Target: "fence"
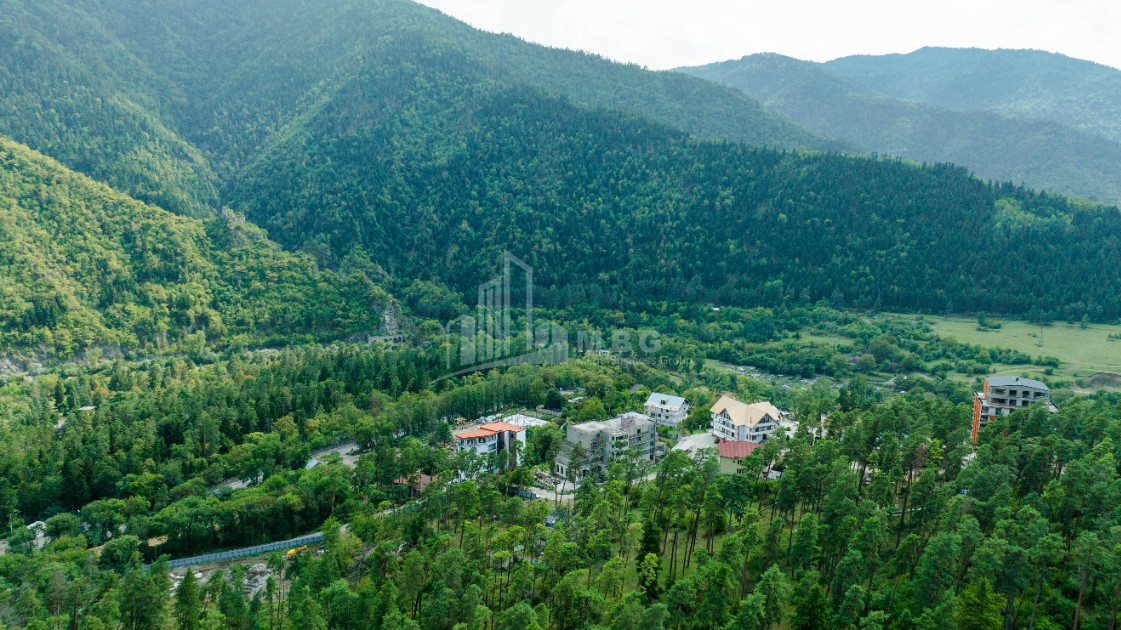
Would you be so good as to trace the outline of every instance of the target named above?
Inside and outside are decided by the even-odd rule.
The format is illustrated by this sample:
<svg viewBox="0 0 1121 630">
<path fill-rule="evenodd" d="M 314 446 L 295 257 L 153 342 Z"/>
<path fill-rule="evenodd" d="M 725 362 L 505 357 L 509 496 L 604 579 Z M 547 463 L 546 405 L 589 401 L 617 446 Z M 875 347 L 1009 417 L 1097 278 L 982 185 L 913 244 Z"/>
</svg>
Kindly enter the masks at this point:
<svg viewBox="0 0 1121 630">
<path fill-rule="evenodd" d="M 181 567 L 228 559 L 257 555 L 268 552 L 296 547 L 323 541 L 323 533 L 314 534 L 292 539 L 221 552 L 212 553 L 193 557 L 170 560 L 168 564 L 169 568 Z M 146 568 L 151 565 L 145 565 Z"/>
<path fill-rule="evenodd" d="M 510 493 L 526 499 L 536 500 L 538 496 L 536 492 L 516 487 L 510 487 Z"/>
</svg>

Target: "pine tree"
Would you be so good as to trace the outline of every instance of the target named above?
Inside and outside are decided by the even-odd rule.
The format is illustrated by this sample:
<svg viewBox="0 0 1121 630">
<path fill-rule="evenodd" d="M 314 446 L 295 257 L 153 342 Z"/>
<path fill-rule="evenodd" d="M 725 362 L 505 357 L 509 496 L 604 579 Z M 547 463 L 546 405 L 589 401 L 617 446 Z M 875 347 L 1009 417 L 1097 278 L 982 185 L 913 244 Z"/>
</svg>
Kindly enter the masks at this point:
<svg viewBox="0 0 1121 630">
<path fill-rule="evenodd" d="M 180 583 L 176 591 L 175 613 L 180 630 L 197 630 L 200 626 L 201 606 L 199 585 L 193 571 L 189 567 L 185 576 Z"/>
</svg>

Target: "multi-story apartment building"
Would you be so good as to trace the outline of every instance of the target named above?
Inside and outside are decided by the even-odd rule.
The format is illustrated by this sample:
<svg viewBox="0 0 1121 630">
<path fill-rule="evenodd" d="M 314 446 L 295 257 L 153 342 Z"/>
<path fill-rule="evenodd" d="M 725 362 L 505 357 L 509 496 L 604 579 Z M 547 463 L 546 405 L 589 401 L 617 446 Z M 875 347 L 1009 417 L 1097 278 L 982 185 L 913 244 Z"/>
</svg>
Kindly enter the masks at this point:
<svg viewBox="0 0 1121 630">
<path fill-rule="evenodd" d="M 789 416 L 769 402 L 760 402 L 749 405 L 741 402 L 729 396 L 722 396 L 710 409 L 712 417 L 712 433 L 720 440 L 762 443 L 771 437 L 780 426 L 789 422 Z"/>
<path fill-rule="evenodd" d="M 554 471 L 559 476 L 564 477 L 571 473 L 578 480 L 591 473 L 605 474 L 611 462 L 628 450 L 641 459 L 653 460 L 656 452 L 656 439 L 655 424 L 648 416 L 635 412 L 628 412 L 611 419 L 567 425 L 566 439 L 557 455 Z M 573 449 L 580 444 L 585 455 L 582 462 L 573 461 Z"/>
<path fill-rule="evenodd" d="M 657 426 L 667 426 L 676 430 L 680 424 L 687 416 L 690 406 L 688 400 L 682 397 L 654 392 L 650 395 L 645 404 L 645 413 L 654 421 Z"/>
<path fill-rule="evenodd" d="M 526 428 L 503 422 L 490 422 L 485 424 L 453 434 L 456 442 L 456 451 L 472 451 L 478 457 L 509 449 L 515 440 L 521 443 L 519 448 L 524 448 L 526 443 Z M 511 465 L 517 466 L 516 459 Z"/>
<path fill-rule="evenodd" d="M 973 441 L 977 441 L 979 430 L 989 422 L 1000 416 L 1008 415 L 1014 410 L 1027 408 L 1037 404 L 1045 404 L 1050 411 L 1058 410 L 1050 401 L 1050 390 L 1047 385 L 1037 380 L 1022 377 L 1002 376 L 984 378 L 983 391 L 975 393 L 971 436 Z"/>
</svg>

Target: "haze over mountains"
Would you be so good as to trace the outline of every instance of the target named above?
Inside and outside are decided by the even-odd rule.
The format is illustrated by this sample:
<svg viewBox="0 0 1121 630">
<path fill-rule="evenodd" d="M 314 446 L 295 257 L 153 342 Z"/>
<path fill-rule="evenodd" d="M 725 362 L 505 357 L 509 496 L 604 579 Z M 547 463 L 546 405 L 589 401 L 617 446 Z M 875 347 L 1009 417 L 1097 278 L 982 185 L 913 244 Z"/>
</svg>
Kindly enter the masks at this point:
<svg viewBox="0 0 1121 630">
<path fill-rule="evenodd" d="M 116 287 L 108 298 L 95 291 L 58 291 L 51 282 L 12 289 L 23 298 L 9 307 L 9 346 L 42 343 L 60 324 L 36 315 L 37 304 L 55 303 L 105 328 L 66 349 L 115 338 L 154 348 L 158 334 L 205 334 L 214 343 L 305 333 L 313 336 L 376 329 L 382 320 L 368 311 L 421 280 L 468 294 L 495 272 L 502 250 L 512 251 L 534 265 L 543 303 L 632 308 L 658 299 L 757 305 L 768 282 L 788 299 L 928 311 L 1044 312 L 1060 317 L 1111 319 L 1121 314 L 1121 216 L 1116 209 L 975 179 L 960 167 L 843 155 L 874 147 L 824 129 L 810 130 L 771 111 L 738 90 L 675 72 L 656 72 L 482 32 L 415 3 L 288 0 L 277 2 L 70 2 L 18 0 L 0 18 L 0 104 L 0 133 L 60 161 L 61 166 L 11 144 L 2 194 L 21 221 L 40 221 L 36 194 L 56 199 L 57 212 L 100 209 L 97 220 L 139 225 L 152 220 L 189 236 L 214 285 L 191 293 L 210 319 L 124 315 L 132 305 L 181 312 L 191 308 L 153 290 L 142 275 L 147 253 L 133 250 L 125 227 L 108 236 L 80 230 L 73 239 L 106 239 L 125 252 L 119 272 L 82 264 L 64 269 L 71 284 Z M 301 268 L 291 294 L 243 293 L 259 317 L 236 315 L 219 285 L 284 265 Z M 818 80 L 819 68 L 792 63 L 780 76 L 803 76 L 806 87 L 898 111 L 898 102 Z M 243 214 L 288 251 L 228 239 L 225 206 Z M 143 202 L 205 222 L 181 220 L 97 187 L 67 167 Z M 1058 123 L 1014 123 L 1006 134 L 1030 127 L 1050 140 Z M 44 239 L 29 239 L 30 260 L 54 256 Z M 1109 152 L 1071 163 L 1105 171 Z M 961 135 L 981 133 L 988 119 L 968 118 Z M 19 286 L 25 273 L 5 280 Z"/>
<path fill-rule="evenodd" d="M 998 51 L 925 48 L 907 55 L 849 57 L 822 64 L 765 53 L 681 71 L 740 89 L 773 110 L 813 130 L 845 140 L 860 148 L 922 161 L 947 161 L 966 166 L 982 177 L 1091 198 L 1108 203 L 1121 203 L 1121 144 L 1118 140 L 1118 122 L 1121 118 L 1121 70 L 1040 51 Z"/>
</svg>

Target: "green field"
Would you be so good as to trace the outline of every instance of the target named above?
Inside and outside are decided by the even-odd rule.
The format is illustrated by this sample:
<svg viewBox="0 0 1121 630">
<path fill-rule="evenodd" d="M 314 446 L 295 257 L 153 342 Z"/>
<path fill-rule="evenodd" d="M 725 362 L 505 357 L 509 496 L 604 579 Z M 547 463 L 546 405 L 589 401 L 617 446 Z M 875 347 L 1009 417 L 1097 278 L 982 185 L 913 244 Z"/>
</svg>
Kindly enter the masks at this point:
<svg viewBox="0 0 1121 630">
<path fill-rule="evenodd" d="M 1029 354 L 1034 358 L 1051 355 L 1062 361 L 1062 365 L 1054 370 L 1054 375 L 1076 379 L 1083 379 L 1099 373 L 1121 375 L 1121 341 L 1107 339 L 1111 335 L 1121 335 L 1121 326 L 1093 324 L 1083 327 L 1066 323 L 1057 323 L 1043 327 L 1025 322 L 1000 320 L 1002 328 L 995 330 L 977 330 L 977 318 L 924 316 L 923 320 L 930 324 L 938 335 L 964 343 L 996 348 L 1008 348 Z M 997 374 L 1019 375 L 1025 373 L 1032 375 L 1044 375 L 1043 369 L 1035 366 L 997 366 Z M 915 320 L 918 316 L 908 315 L 892 316 Z M 1100 389 L 1100 385 L 1086 388 Z M 989 324 L 997 322 L 995 318 Z"/>
</svg>

